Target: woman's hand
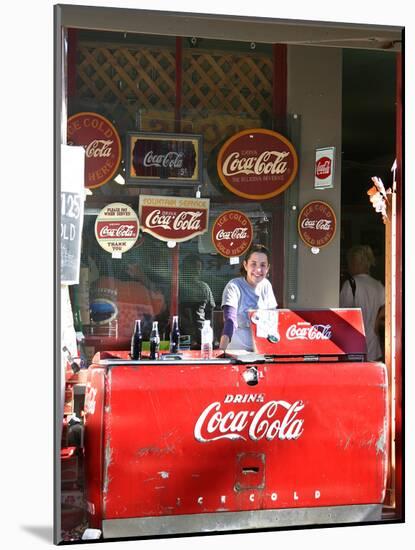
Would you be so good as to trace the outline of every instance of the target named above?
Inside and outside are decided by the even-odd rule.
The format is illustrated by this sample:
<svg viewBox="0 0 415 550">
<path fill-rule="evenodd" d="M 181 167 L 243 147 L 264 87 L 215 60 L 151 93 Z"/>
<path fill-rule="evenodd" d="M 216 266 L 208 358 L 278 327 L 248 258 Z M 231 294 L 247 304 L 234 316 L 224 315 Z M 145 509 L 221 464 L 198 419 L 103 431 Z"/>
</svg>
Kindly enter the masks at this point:
<svg viewBox="0 0 415 550">
<path fill-rule="evenodd" d="M 230 340 L 228 336 L 226 335 L 222 335 L 220 341 L 219 345 L 219 349 L 226 351 L 227 346 L 228 347 Z"/>
</svg>

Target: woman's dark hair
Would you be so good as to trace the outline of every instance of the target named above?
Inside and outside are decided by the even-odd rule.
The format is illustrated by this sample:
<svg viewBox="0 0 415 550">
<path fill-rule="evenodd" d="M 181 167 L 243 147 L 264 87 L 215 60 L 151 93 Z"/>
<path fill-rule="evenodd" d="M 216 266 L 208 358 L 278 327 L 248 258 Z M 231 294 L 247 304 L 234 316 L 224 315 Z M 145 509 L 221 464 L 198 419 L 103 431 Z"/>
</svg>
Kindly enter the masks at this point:
<svg viewBox="0 0 415 550">
<path fill-rule="evenodd" d="M 254 253 L 262 253 L 266 255 L 267 257 L 268 263 L 270 263 L 270 253 L 268 249 L 263 245 L 259 244 L 252 244 L 245 254 L 243 262 L 241 263 L 240 272 L 243 277 L 246 277 L 247 273 L 245 268 L 243 264 L 249 260 L 250 256 Z"/>
</svg>

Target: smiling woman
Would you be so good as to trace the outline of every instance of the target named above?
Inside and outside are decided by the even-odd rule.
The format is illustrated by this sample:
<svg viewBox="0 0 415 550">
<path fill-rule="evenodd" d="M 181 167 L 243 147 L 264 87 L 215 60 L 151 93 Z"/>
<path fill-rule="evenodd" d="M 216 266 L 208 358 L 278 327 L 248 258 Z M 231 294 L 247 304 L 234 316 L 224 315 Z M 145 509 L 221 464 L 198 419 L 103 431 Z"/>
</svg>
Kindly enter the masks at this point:
<svg viewBox="0 0 415 550">
<path fill-rule="evenodd" d="M 253 344 L 248 313 L 249 309 L 275 309 L 277 304 L 271 284 L 267 278 L 270 266 L 268 250 L 263 245 L 255 244 L 250 247 L 241 266 L 241 277 L 232 279 L 225 287 L 222 298 L 222 304 L 224 319 L 224 326 L 220 344 L 220 350 L 233 349 L 253 351 Z"/>
</svg>

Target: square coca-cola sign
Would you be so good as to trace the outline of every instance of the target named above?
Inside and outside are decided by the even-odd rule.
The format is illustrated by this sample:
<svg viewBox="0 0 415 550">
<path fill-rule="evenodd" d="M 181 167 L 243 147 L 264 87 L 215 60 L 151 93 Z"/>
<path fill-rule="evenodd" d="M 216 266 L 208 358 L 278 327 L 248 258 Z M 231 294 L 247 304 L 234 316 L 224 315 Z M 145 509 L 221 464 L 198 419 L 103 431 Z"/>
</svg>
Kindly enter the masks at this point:
<svg viewBox="0 0 415 550">
<path fill-rule="evenodd" d="M 193 134 L 150 133 L 146 132 L 134 132 L 127 135 L 126 159 L 127 171 L 127 183 L 156 186 L 183 187 L 200 185 L 202 181 L 202 136 Z"/>
</svg>

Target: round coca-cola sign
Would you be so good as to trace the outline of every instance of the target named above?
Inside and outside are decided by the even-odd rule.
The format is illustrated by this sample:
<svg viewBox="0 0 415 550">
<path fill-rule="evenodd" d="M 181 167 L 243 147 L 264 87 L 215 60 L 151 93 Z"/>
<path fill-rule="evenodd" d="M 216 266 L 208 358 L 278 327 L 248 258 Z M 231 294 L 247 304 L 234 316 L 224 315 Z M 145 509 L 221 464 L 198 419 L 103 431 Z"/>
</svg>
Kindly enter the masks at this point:
<svg viewBox="0 0 415 550">
<path fill-rule="evenodd" d="M 222 182 L 232 193 L 245 198 L 255 200 L 269 199 L 283 192 L 295 179 L 298 168 L 298 158 L 294 147 L 288 139 L 276 132 L 265 129 L 249 129 L 240 132 L 228 139 L 219 151 L 217 162 L 217 171 Z"/>
<path fill-rule="evenodd" d="M 316 172 L 315 174 L 318 179 L 325 179 L 330 177 L 332 168 L 332 162 L 330 158 L 325 156 L 320 158 L 316 161 Z"/>
<path fill-rule="evenodd" d="M 252 225 L 249 219 L 244 213 L 234 210 L 223 212 L 213 224 L 212 233 L 212 240 L 215 247 L 220 254 L 225 257 L 234 257 L 241 256 L 249 247 L 252 241 L 253 235 Z"/>
<path fill-rule="evenodd" d="M 301 211 L 298 218 L 298 229 L 301 239 L 309 246 L 315 248 L 320 248 L 327 245 L 334 237 L 336 230 L 336 217 L 334 211 L 327 203 L 320 201 L 312 201 L 304 206 Z"/>
<path fill-rule="evenodd" d="M 97 241 L 104 250 L 115 255 L 119 255 L 129 250 L 135 243 L 138 237 L 139 223 L 137 215 L 130 206 L 122 203 L 113 203 L 104 207 L 99 214 L 95 223 L 95 233 Z"/>
<path fill-rule="evenodd" d="M 81 112 L 69 118 L 68 122 L 67 137 L 68 145 L 79 145 L 85 147 L 85 187 L 93 189 L 101 186 L 107 182 L 113 177 L 117 170 L 121 159 L 121 142 L 115 127 L 105 118 L 97 113 L 87 112 Z"/>
</svg>

